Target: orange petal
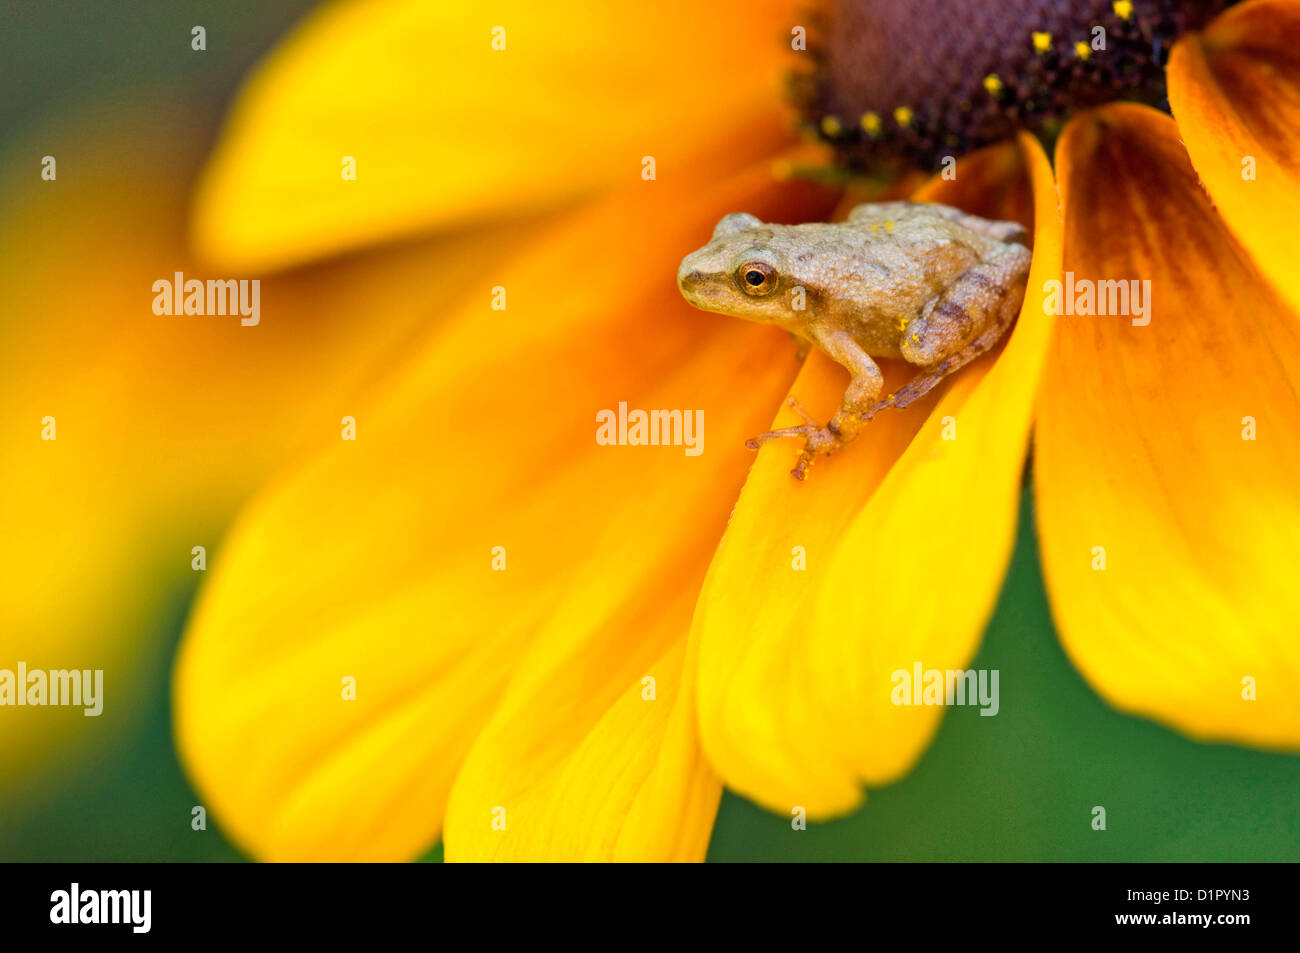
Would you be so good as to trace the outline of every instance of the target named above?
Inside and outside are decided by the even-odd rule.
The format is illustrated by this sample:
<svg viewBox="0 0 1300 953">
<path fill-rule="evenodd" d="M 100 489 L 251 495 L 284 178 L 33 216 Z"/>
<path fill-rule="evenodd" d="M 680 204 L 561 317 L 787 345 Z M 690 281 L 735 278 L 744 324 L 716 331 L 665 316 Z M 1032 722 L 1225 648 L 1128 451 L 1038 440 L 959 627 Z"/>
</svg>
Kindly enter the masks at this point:
<svg viewBox="0 0 1300 953">
<path fill-rule="evenodd" d="M 994 214 L 1013 212 L 1032 181 L 1037 243 L 1026 303 L 1014 332 L 998 359 L 987 357 L 959 374 L 942 396 L 903 412 L 890 411 L 875 419 L 853 445 L 817 466 L 805 484 L 788 476 L 796 449 L 788 444 L 765 446 L 751 472 L 708 576 L 693 625 L 700 642 L 700 719 L 705 751 L 728 785 L 783 814 L 798 806 L 820 815 L 848 810 L 861 800 L 860 783 L 880 784 L 899 776 L 916 760 L 936 726 L 939 710 L 891 705 L 892 673 L 921 659 L 927 668 L 957 668 L 972 658 L 1001 582 L 1013 540 L 1023 459 L 1036 383 L 1049 332 L 1038 289 L 1059 271 L 1057 200 L 1047 160 L 1035 142 L 1027 138 L 962 160 L 956 182 L 937 182 L 920 196 Z M 793 387 L 807 407 L 828 416 L 846 385 L 846 374 L 815 353 Z M 888 388 L 911 374 L 895 363 L 885 368 Z M 985 196 L 1004 193 L 1011 202 L 1001 210 L 987 206 Z M 943 439 L 950 417 L 957 439 Z"/>
<path fill-rule="evenodd" d="M 1295 264 L 1300 251 L 1297 227 L 1300 218 L 1300 5 L 1293 0 L 1255 0 L 1224 12 L 1203 33 L 1188 36 L 1174 46 L 1168 70 L 1169 99 L 1188 153 L 1224 221 L 1261 271 L 1300 314 L 1300 280 Z"/>
<path fill-rule="evenodd" d="M 1300 444 L 1294 437 L 1300 430 L 1300 327 L 1252 265 L 1249 254 L 1230 237 L 1200 188 L 1172 120 L 1146 108 L 1119 104 L 1075 119 L 1058 144 L 1057 165 L 1066 212 L 1065 265 L 1077 280 L 1150 280 L 1147 317 L 1062 315 L 1040 403 L 1035 478 L 1042 558 L 1058 629 L 1071 659 L 1104 697 L 1123 710 L 1152 717 L 1195 737 L 1284 747 L 1300 744 L 1300 602 L 1294 580 L 1295 553 L 1300 550 Z"/>
<path fill-rule="evenodd" d="M 200 252 L 225 268 L 266 270 L 425 229 L 485 218 L 512 218 L 612 184 L 641 183 L 646 156 L 655 158 L 657 182 L 682 178 L 698 145 L 718 125 L 742 124 L 762 133 L 783 132 L 784 119 L 774 125 L 765 110 L 778 100 L 778 80 L 790 54 L 793 7 L 785 0 L 709 3 L 666 0 L 649 15 L 635 7 L 561 0 L 549 3 L 505 0 L 486 10 L 476 5 L 403 0 L 380 4 L 351 0 L 322 6 L 259 66 L 241 93 L 196 197 L 194 237 Z M 345 178 L 347 159 L 354 160 L 355 178 Z"/>
<path fill-rule="evenodd" d="M 795 372 L 792 344 L 779 332 L 693 311 L 680 297 L 674 281 L 681 254 L 705 241 L 718 217 L 741 207 L 774 218 L 825 215 L 833 198 L 796 183 L 773 189 L 761 139 L 745 133 L 737 141 L 715 140 L 715 157 L 670 182 L 640 183 L 556 230 L 529 255 L 485 278 L 375 407 L 357 412 L 357 434 L 285 477 L 241 522 L 192 621 L 176 671 L 177 736 L 186 763 L 215 815 L 250 852 L 268 858 L 397 858 L 413 856 L 435 841 L 452 781 L 485 722 L 502 706 L 479 750 L 516 754 L 499 794 L 513 832 L 528 833 L 529 817 L 508 811 L 527 786 L 564 782 L 546 773 L 572 750 L 578 762 L 598 751 L 606 769 L 627 768 L 613 804 L 636 815 L 647 803 L 632 790 L 673 782 L 682 789 L 655 799 L 681 836 L 682 850 L 697 852 L 713 812 L 708 775 L 694 753 L 689 708 L 673 714 L 689 607 L 749 459 L 742 442 L 762 424 Z M 703 411 L 704 453 L 689 457 L 682 447 L 598 446 L 596 415 L 624 401 L 632 408 Z M 552 819 L 546 848 L 583 855 L 641 843 L 596 801 L 600 822 L 579 811 Z M 661 677 L 661 701 L 629 707 L 629 688 L 651 672 Z M 609 757 L 610 733 L 633 732 L 645 747 Z M 566 776 L 587 786 L 565 798 L 592 798 L 591 776 L 577 770 Z M 343 678 L 355 677 L 356 701 L 340 700 Z M 492 310 L 493 286 L 504 288 L 506 310 Z M 452 855 L 480 851 L 452 840 Z"/>
</svg>

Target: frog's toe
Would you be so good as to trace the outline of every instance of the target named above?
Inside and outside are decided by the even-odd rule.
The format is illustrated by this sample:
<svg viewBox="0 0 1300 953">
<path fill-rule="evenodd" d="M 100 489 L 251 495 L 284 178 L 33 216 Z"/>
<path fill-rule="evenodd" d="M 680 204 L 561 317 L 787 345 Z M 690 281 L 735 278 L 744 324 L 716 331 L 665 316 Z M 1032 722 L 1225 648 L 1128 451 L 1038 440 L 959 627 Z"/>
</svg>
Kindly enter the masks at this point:
<svg viewBox="0 0 1300 953">
<path fill-rule="evenodd" d="M 791 470 L 791 474 L 797 479 L 804 480 L 816 457 L 831 454 L 843 446 L 844 442 L 836 430 L 827 427 L 818 429 L 808 437 L 800 454 L 795 468 Z"/>
<path fill-rule="evenodd" d="M 757 450 L 772 440 L 786 438 L 799 438 L 812 439 L 821 428 L 811 424 L 774 430 L 761 434 L 746 441 L 746 448 L 753 450 Z"/>
</svg>

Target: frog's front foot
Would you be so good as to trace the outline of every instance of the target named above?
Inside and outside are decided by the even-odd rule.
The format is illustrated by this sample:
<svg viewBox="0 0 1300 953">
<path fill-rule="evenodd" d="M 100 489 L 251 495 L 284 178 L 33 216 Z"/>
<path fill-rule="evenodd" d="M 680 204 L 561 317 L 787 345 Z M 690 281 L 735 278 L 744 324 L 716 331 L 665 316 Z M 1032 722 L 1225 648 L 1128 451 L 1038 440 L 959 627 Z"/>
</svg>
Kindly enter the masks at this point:
<svg viewBox="0 0 1300 953">
<path fill-rule="evenodd" d="M 842 445 L 843 441 L 839 432 L 828 426 L 823 428 L 801 407 L 795 398 L 789 397 L 787 403 L 808 422 L 802 425 L 770 431 L 748 440 L 745 445 L 752 450 L 757 450 L 771 440 L 794 437 L 805 438 L 805 445 L 800 453 L 798 463 L 790 473 L 799 480 L 804 479 L 816 456 L 832 453 Z"/>
<path fill-rule="evenodd" d="M 800 480 L 805 480 L 808 470 L 813 464 L 815 457 L 832 453 L 840 448 L 844 442 L 839 432 L 827 427 L 819 429 L 808 438 L 799 456 L 796 467 L 791 470 L 791 475 Z"/>
<path fill-rule="evenodd" d="M 815 419 L 811 417 L 794 396 L 790 394 L 785 402 L 805 421 L 805 425 L 784 428 L 767 432 L 745 441 L 747 448 L 751 450 L 757 450 L 763 445 L 771 440 L 790 437 L 801 437 L 810 438 L 821 428 Z"/>
</svg>

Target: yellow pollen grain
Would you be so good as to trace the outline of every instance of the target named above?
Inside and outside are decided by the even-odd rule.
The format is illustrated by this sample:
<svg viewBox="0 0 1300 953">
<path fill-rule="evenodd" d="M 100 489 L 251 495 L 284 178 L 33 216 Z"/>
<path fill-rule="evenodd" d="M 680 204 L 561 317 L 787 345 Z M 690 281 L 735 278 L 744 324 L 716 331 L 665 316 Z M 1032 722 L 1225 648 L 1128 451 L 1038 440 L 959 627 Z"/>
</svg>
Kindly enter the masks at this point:
<svg viewBox="0 0 1300 953">
<path fill-rule="evenodd" d="M 829 137 L 837 137 L 842 131 L 842 123 L 838 117 L 831 115 L 827 115 L 821 119 L 820 126 L 823 133 Z"/>
<path fill-rule="evenodd" d="M 897 108 L 893 111 L 893 115 L 899 126 L 905 127 L 909 125 L 913 116 L 912 110 L 909 107 L 903 106 Z"/>
<path fill-rule="evenodd" d="M 1077 57 L 1081 60 L 1089 60 L 1092 51 L 1090 45 L 1084 41 L 1077 41 L 1074 46 Z"/>
<path fill-rule="evenodd" d="M 1133 12 L 1133 5 L 1131 0 L 1115 0 L 1112 6 L 1115 13 L 1121 20 L 1128 20 L 1131 16 Z"/>
<path fill-rule="evenodd" d="M 984 78 L 983 83 L 984 88 L 992 95 L 996 97 L 1000 94 L 1004 87 L 1002 80 L 995 74 L 990 74 Z"/>
<path fill-rule="evenodd" d="M 879 225 L 875 223 L 870 224 L 870 229 L 873 233 L 879 231 Z"/>
<path fill-rule="evenodd" d="M 1033 31 L 1031 35 L 1034 49 L 1039 53 L 1044 53 L 1050 50 L 1052 46 L 1052 35 L 1048 32 Z"/>
<path fill-rule="evenodd" d="M 880 118 L 875 112 L 868 112 L 863 114 L 860 120 L 860 125 L 863 131 L 873 136 L 877 135 L 881 132 L 882 123 Z"/>
<path fill-rule="evenodd" d="M 885 224 L 885 228 L 887 233 L 892 231 L 894 229 L 895 225 L 894 221 L 888 220 Z"/>
</svg>

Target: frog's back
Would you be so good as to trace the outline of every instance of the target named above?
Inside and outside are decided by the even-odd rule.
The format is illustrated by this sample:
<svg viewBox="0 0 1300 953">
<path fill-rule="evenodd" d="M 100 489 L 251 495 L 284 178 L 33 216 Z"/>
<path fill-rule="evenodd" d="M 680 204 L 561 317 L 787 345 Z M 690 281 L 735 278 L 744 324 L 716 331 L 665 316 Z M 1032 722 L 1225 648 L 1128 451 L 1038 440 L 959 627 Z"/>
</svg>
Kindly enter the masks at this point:
<svg viewBox="0 0 1300 953">
<path fill-rule="evenodd" d="M 926 303 L 943 292 L 963 273 L 989 255 L 1002 240 L 970 229 L 963 220 L 973 218 L 950 207 L 908 202 L 890 202 L 858 206 L 845 223 L 820 227 L 829 231 L 826 237 L 808 235 L 806 245 L 829 244 L 833 234 L 839 241 L 838 251 L 827 256 L 835 265 L 833 276 L 823 272 L 822 278 L 830 278 L 848 308 L 842 319 L 854 327 L 854 336 L 872 356 L 894 358 L 901 356 L 899 344 L 905 328 Z"/>
</svg>

